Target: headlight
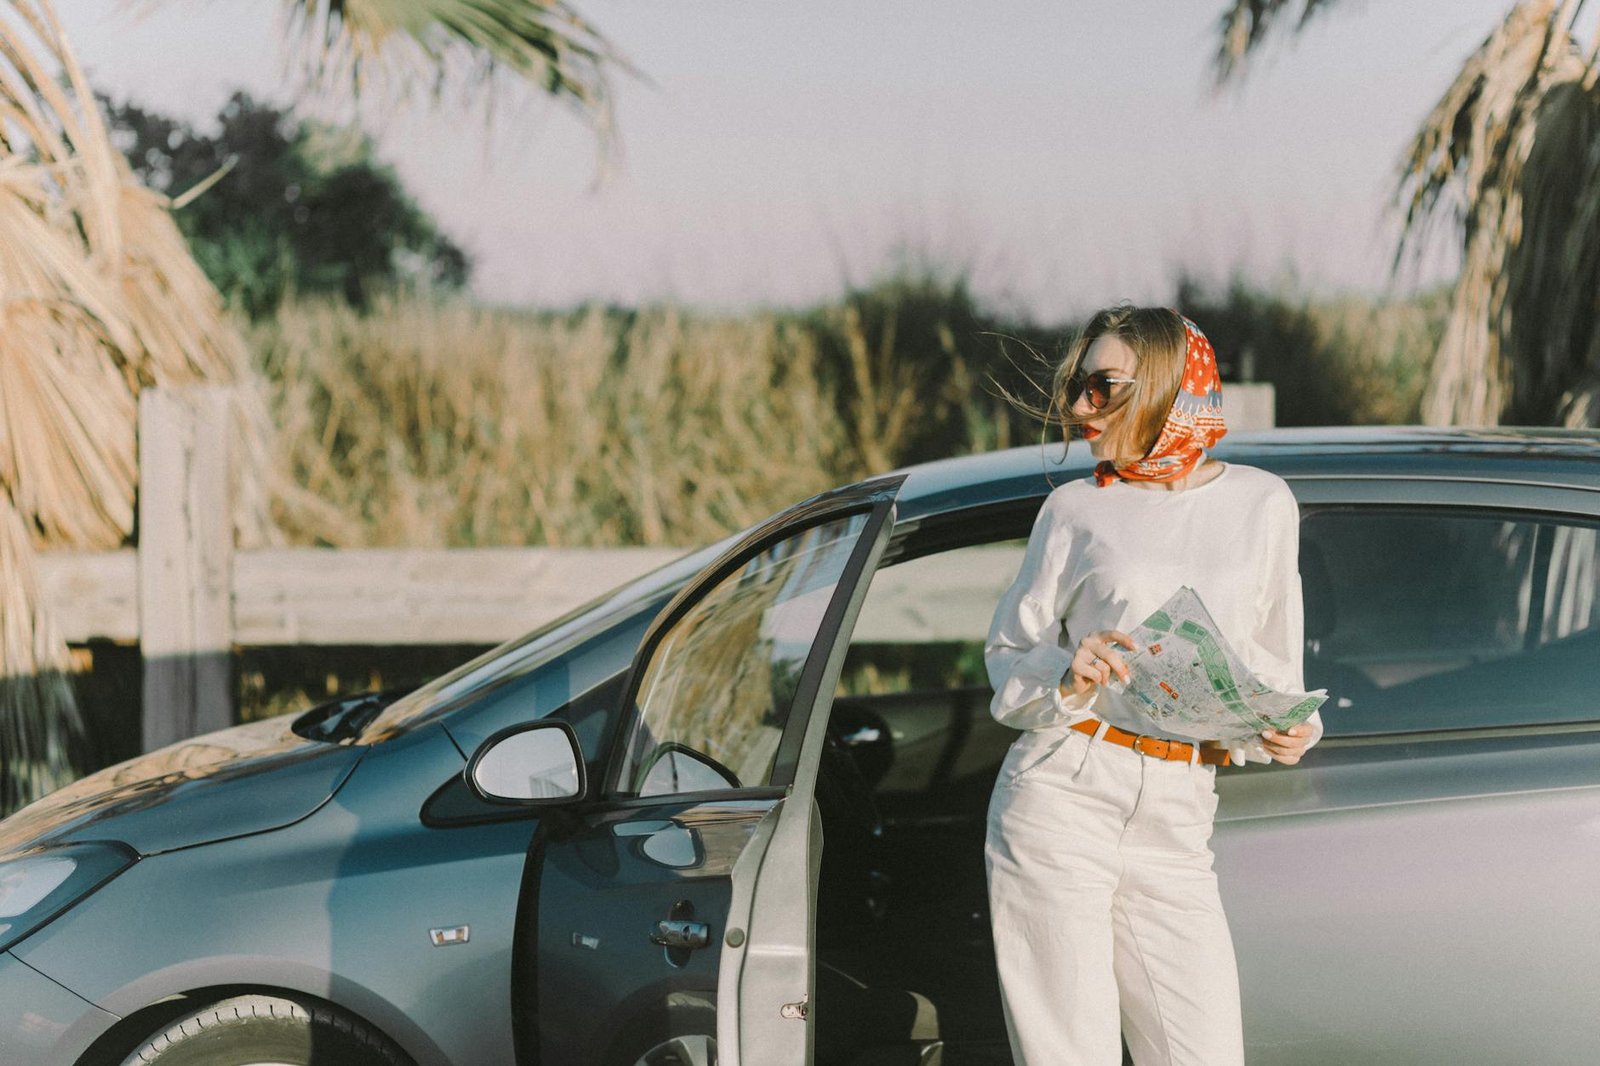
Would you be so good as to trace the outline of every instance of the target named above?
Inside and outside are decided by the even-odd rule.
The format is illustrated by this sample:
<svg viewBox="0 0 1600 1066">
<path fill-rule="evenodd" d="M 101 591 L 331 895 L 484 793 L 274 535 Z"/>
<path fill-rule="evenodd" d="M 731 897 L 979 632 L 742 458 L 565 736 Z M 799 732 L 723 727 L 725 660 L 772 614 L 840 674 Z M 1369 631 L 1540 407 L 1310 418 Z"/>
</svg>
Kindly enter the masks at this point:
<svg viewBox="0 0 1600 1066">
<path fill-rule="evenodd" d="M 46 847 L 0 859 L 0 951 L 4 951 L 73 905 L 137 861 L 137 855 L 122 844 L 103 842 Z"/>
</svg>

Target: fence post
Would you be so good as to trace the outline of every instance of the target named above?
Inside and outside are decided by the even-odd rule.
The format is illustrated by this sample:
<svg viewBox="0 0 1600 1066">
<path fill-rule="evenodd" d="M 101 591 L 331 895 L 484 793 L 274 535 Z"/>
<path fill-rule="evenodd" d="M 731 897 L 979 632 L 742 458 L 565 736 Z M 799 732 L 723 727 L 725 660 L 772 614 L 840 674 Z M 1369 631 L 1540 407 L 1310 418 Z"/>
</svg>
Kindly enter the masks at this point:
<svg viewBox="0 0 1600 1066">
<path fill-rule="evenodd" d="M 196 386 L 179 389 L 145 389 L 139 396 L 138 596 L 140 645 L 143 662 L 142 740 L 145 751 L 233 724 L 232 644 L 233 522 L 229 466 L 231 397 L 226 387 Z"/>
</svg>

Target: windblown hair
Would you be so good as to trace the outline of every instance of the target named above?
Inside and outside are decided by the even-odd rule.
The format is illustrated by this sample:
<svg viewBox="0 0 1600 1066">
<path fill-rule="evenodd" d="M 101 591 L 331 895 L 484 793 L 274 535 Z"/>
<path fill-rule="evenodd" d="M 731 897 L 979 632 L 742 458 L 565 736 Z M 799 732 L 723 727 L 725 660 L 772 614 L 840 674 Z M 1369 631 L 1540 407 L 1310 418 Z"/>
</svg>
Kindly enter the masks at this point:
<svg viewBox="0 0 1600 1066">
<path fill-rule="evenodd" d="M 1041 407 L 1007 394 L 1012 404 L 1049 426 L 1060 426 L 1064 440 L 1070 441 L 1075 428 L 1090 420 L 1099 420 L 1128 408 L 1132 417 L 1124 439 L 1132 443 L 1141 457 L 1154 447 L 1182 381 L 1185 366 L 1186 332 L 1179 314 L 1169 308 L 1137 307 L 1124 303 L 1095 312 L 1066 349 L 1053 371 L 1050 389 L 1044 394 L 1048 405 Z M 1117 393 L 1106 407 L 1087 416 L 1073 414 L 1067 386 L 1095 340 L 1108 335 L 1118 338 L 1134 352 L 1138 361 L 1133 385 Z"/>
</svg>

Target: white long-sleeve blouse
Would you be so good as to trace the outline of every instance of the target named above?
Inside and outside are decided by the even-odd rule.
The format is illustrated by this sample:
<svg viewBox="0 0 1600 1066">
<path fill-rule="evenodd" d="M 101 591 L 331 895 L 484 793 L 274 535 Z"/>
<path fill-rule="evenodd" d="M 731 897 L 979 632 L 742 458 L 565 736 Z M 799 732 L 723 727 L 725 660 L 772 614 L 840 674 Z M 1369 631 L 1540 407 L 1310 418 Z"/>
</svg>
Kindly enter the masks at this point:
<svg viewBox="0 0 1600 1066">
<path fill-rule="evenodd" d="M 1050 493 L 1036 519 L 1019 574 L 998 605 L 985 646 L 986 667 L 994 693 L 990 711 L 999 722 L 1023 730 L 1065 726 L 1092 715 L 1134 732 L 1150 731 L 1134 700 L 1099 686 L 1078 697 L 1063 696 L 1059 687 L 1082 635 L 1110 629 L 1129 632 L 1184 584 L 1194 588 L 1243 662 L 1276 689 L 1303 692 L 1303 606 L 1298 564 L 1298 505 L 1284 480 L 1258 468 L 1229 463 L 1209 483 L 1175 492 L 1140 488 L 1119 480 L 1098 488 L 1090 477 L 1063 484 Z M 1233 762 L 1270 761 L 1259 737 L 1229 745 Z M 1320 714 L 1312 714 L 1313 744 L 1323 735 Z"/>
</svg>

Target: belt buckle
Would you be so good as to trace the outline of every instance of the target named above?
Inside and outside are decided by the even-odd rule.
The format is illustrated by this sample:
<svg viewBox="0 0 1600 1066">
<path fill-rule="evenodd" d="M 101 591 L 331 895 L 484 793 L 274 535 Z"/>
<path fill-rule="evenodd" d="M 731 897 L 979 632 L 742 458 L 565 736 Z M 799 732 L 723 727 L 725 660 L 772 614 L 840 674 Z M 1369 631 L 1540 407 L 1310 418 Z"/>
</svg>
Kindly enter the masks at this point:
<svg viewBox="0 0 1600 1066">
<path fill-rule="evenodd" d="M 1143 734 L 1139 734 L 1134 737 L 1132 745 L 1133 750 L 1145 756 L 1161 759 L 1166 759 L 1170 751 L 1171 742 L 1164 738 Z"/>
</svg>

